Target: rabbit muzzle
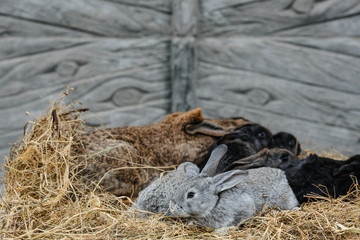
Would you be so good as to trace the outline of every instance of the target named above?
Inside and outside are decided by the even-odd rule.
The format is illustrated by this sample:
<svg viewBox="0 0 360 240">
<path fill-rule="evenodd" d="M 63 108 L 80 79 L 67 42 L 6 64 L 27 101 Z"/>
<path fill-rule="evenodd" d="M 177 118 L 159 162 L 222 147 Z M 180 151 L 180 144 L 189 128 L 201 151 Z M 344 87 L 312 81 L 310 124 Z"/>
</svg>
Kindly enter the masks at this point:
<svg viewBox="0 0 360 240">
<path fill-rule="evenodd" d="M 170 200 L 169 207 L 170 212 L 175 216 L 178 217 L 188 217 L 191 215 L 185 211 L 184 210 L 182 206 L 177 204 L 174 200 Z"/>
</svg>

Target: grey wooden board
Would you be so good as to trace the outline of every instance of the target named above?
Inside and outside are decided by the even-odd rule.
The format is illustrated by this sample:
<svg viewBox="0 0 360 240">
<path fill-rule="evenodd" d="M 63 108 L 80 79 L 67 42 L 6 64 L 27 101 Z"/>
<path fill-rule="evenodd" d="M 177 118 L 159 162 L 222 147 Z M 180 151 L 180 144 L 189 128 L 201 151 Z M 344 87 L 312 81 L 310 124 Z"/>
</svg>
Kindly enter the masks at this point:
<svg viewBox="0 0 360 240">
<path fill-rule="evenodd" d="M 0 37 L 33 37 L 44 36 L 59 37 L 64 36 L 79 37 L 83 36 L 84 37 L 90 37 L 94 35 L 88 33 L 80 32 L 76 30 L 68 29 L 64 27 L 59 27 L 47 24 L 40 22 L 29 21 L 25 19 L 20 19 L 15 17 L 5 16 L 0 13 Z M 1 10 L 1 0 L 0 2 L 0 12 Z"/>
<path fill-rule="evenodd" d="M 349 39 L 352 45 L 347 46 L 347 40 L 343 38 L 323 38 L 319 39 L 287 38 L 277 38 L 263 37 L 261 38 L 242 37 L 238 38 L 207 38 L 198 42 L 198 51 L 199 61 L 210 63 L 215 65 L 255 72 L 262 74 L 285 79 L 294 84 L 300 82 L 313 86 L 318 86 L 348 93 L 359 94 L 360 86 L 360 82 L 358 76 L 360 76 L 360 60 L 357 55 L 360 49 L 360 41 L 355 39 Z M 342 48 L 348 50 L 339 52 L 338 50 Z M 347 52 L 354 52 L 348 56 Z M 329 40 L 329 44 L 325 43 Z"/>
<path fill-rule="evenodd" d="M 360 36 L 360 17 L 359 13 L 360 9 L 360 1 L 356 0 L 348 0 L 344 1 L 334 0 L 319 1 L 313 0 L 271 0 L 267 1 L 255 0 L 200 0 L 201 17 L 200 18 L 200 34 L 203 36 L 224 36 L 251 35 L 275 35 L 298 36 Z"/>
<path fill-rule="evenodd" d="M 185 38 L 174 38 L 172 43 L 171 50 L 171 80 L 172 82 L 171 87 L 172 91 L 171 106 L 171 112 L 182 111 L 187 111 L 194 108 L 196 99 L 194 94 L 195 88 L 195 84 L 197 71 L 196 67 L 195 46 L 195 39 L 192 37 Z"/>
<path fill-rule="evenodd" d="M 172 21 L 173 37 L 170 50 L 171 52 L 171 89 L 172 93 L 171 98 L 171 112 L 182 111 L 187 111 L 194 107 L 196 99 L 194 94 L 195 88 L 194 84 L 197 76 L 197 71 L 196 44 L 196 40 L 195 36 L 197 35 L 198 27 L 198 12 L 199 10 L 198 1 L 190 0 L 174 0 L 172 3 L 172 8 L 173 12 Z"/>
<path fill-rule="evenodd" d="M 0 135 L 0 151 L 8 151 L 9 143 L 13 142 L 23 134 L 23 127 L 26 122 L 33 119 L 25 116 L 25 112 L 29 112 L 34 116 L 44 113 L 51 100 L 53 100 L 70 85 L 75 89 L 69 99 L 76 99 L 91 109 L 91 113 L 84 115 L 90 125 L 118 126 L 123 125 L 139 125 L 156 121 L 164 117 L 170 108 L 169 56 L 168 55 L 169 41 L 165 39 L 156 39 L 126 40 L 93 38 L 83 39 L 6 39 L 0 39 L 0 87 L 0 116 Z M 10 48 L 14 51 L 5 51 Z M 25 49 L 30 49 L 27 53 Z"/>
<path fill-rule="evenodd" d="M 2 22 L 0 33 L 6 36 L 16 35 L 17 36 L 26 36 L 29 34 L 33 37 L 32 29 L 44 36 L 52 36 L 53 34 L 57 36 L 77 36 L 82 35 L 116 37 L 137 37 L 153 35 L 164 36 L 170 34 L 170 5 L 166 0 L 162 3 L 158 1 L 128 1 L 76 0 L 57 1 L 49 0 L 0 0 L 0 16 L 7 17 L 5 25 Z"/>
<path fill-rule="evenodd" d="M 173 36 L 183 37 L 196 35 L 198 30 L 198 1 L 190 0 L 172 0 L 172 11 L 173 9 L 172 16 L 172 30 Z"/>
<path fill-rule="evenodd" d="M 8 97 L 2 101 L 2 108 L 8 104 L 13 105 L 18 102 L 27 102 L 30 97 L 38 97 L 30 92 L 45 87 L 68 84 L 96 76 L 119 72 L 131 69 L 136 69 L 140 72 L 142 67 L 153 65 L 160 63 L 167 64 L 169 58 L 167 49 L 169 43 L 166 39 L 160 40 L 149 39 L 135 40 L 99 39 L 62 39 L 58 41 L 53 39 L 31 39 L 27 38 L 22 40 L 0 39 L 0 59 L 9 58 L 5 61 L 0 61 L 0 83 L 3 87 L 0 90 L 0 97 Z M 23 48 L 28 44 L 30 53 L 26 53 Z M 25 97 L 13 94 L 25 91 Z M 8 54 L 6 53 L 9 48 L 14 50 Z"/>
<path fill-rule="evenodd" d="M 314 39 L 292 38 L 224 38 L 208 39 L 198 42 L 198 54 L 199 68 L 196 95 L 198 99 L 198 106 L 204 107 L 206 113 L 212 116 L 232 117 L 241 116 L 268 126 L 273 131 L 287 130 L 302 138 L 302 141 L 309 140 L 326 147 L 333 147 L 356 153 L 360 151 L 360 92 L 360 60 L 359 56 L 360 42 L 350 38 L 349 49 L 345 50 L 347 38 Z M 351 55 L 346 54 L 351 51 Z"/>
</svg>

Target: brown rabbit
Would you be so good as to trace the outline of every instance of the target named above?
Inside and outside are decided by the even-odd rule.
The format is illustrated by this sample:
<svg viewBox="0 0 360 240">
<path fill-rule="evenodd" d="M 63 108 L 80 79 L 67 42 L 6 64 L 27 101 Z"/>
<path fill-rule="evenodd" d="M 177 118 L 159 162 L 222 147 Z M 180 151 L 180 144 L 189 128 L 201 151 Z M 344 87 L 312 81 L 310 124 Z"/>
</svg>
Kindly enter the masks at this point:
<svg viewBox="0 0 360 240">
<path fill-rule="evenodd" d="M 145 188 L 153 178 L 159 176 L 161 171 L 173 169 L 175 165 L 185 162 L 192 162 L 199 165 L 202 162 L 211 145 L 215 143 L 218 138 L 235 129 L 249 123 L 248 121 L 242 118 L 226 119 L 222 120 L 218 119 L 205 119 L 201 113 L 201 107 L 187 112 L 177 112 L 169 115 L 162 121 L 142 126 L 133 126 L 95 130 L 81 136 L 82 144 L 81 153 L 83 157 L 78 158 L 85 166 L 81 173 L 86 183 L 100 185 L 104 190 L 112 193 L 118 196 L 123 195 L 132 197 L 136 197 L 141 190 Z"/>
</svg>

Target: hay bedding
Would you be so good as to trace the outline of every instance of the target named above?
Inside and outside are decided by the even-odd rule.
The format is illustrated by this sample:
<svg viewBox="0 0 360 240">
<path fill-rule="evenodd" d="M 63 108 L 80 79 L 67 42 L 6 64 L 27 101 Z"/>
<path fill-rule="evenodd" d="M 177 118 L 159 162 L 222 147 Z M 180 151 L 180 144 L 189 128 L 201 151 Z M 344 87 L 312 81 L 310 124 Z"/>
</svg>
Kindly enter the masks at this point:
<svg viewBox="0 0 360 240">
<path fill-rule="evenodd" d="M 93 239 L 102 238 L 152 239 L 156 238 L 177 239 L 197 239 L 201 238 L 242 239 L 360 239 L 360 192 L 358 185 L 354 185 L 355 191 L 339 199 L 323 198 L 321 201 L 303 204 L 298 210 L 290 211 L 278 211 L 270 209 L 266 209 L 242 224 L 237 228 L 230 229 L 225 233 L 190 225 L 188 223 L 154 214 L 148 219 L 138 218 L 128 204 L 130 199 L 116 197 L 98 190 L 91 189 L 83 184 L 77 176 L 82 167 L 74 160 L 79 157 L 76 153 L 76 148 L 82 148 L 77 135 L 87 129 L 80 117 L 80 112 L 84 109 L 76 109 L 73 104 L 65 105 L 64 100 L 65 92 L 49 107 L 46 114 L 27 124 L 23 138 L 17 143 L 13 145 L 7 158 L 4 167 L 6 174 L 4 180 L 6 191 L 1 201 L 0 230 L 0 239 L 48 238 L 53 239 Z M 330 153 L 325 153 L 329 157 L 335 157 Z"/>
</svg>

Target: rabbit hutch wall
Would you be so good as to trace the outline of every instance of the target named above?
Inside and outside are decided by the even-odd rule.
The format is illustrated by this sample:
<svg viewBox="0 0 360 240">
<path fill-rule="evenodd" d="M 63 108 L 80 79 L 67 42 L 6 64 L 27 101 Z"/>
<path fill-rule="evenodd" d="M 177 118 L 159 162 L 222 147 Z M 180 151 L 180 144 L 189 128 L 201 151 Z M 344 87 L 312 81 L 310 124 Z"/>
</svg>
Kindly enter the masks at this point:
<svg viewBox="0 0 360 240">
<path fill-rule="evenodd" d="M 72 0 L 62 1 L 40 0 L 0 0 L 0 115 L 1 131 L 0 147 L 1 159 L 8 153 L 10 144 L 23 134 L 24 123 L 32 119 L 25 116 L 26 111 L 35 116 L 44 112 L 50 101 L 70 85 L 75 89 L 69 97 L 77 100 L 90 109 L 86 116 L 89 125 L 106 127 L 145 124 L 159 120 L 172 111 L 184 111 L 201 106 L 206 117 L 224 118 L 241 116 L 270 128 L 274 132 L 284 130 L 294 133 L 302 143 L 308 141 L 327 148 L 332 146 L 341 151 L 358 154 L 360 147 L 360 2 L 356 0 L 271 0 L 267 1 L 245 0 L 105 0 Z"/>
</svg>

